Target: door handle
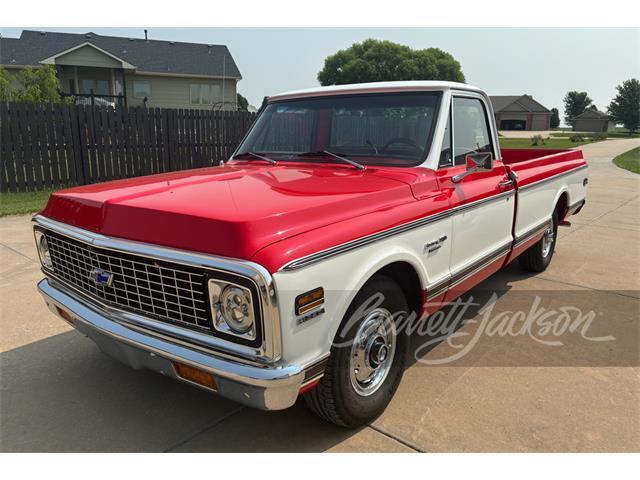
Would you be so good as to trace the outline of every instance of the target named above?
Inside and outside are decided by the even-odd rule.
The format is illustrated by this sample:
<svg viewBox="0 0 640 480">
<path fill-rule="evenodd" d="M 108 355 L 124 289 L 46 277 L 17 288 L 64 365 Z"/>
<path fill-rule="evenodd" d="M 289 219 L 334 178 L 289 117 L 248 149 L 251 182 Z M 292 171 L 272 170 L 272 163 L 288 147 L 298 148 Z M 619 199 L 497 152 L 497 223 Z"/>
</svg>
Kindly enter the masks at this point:
<svg viewBox="0 0 640 480">
<path fill-rule="evenodd" d="M 502 188 L 505 188 L 513 185 L 514 183 L 514 181 L 510 179 L 509 180 L 505 180 L 498 183 L 498 186 Z"/>
</svg>

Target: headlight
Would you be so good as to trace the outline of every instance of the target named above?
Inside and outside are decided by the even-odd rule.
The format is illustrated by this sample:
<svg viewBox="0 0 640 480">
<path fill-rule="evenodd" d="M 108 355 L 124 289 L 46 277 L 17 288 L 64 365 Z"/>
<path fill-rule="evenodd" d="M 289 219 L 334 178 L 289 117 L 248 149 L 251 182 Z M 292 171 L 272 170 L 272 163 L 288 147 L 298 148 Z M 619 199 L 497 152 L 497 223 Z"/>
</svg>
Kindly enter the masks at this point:
<svg viewBox="0 0 640 480">
<path fill-rule="evenodd" d="M 49 269 L 53 269 L 53 265 L 46 237 L 41 231 L 36 230 L 35 233 L 36 244 L 39 256 L 42 264 L 45 268 Z"/>
<path fill-rule="evenodd" d="M 248 289 L 237 285 L 215 280 L 209 280 L 209 291 L 211 302 L 214 325 L 218 331 L 245 338 L 255 338 L 255 322 L 251 291 Z"/>
<path fill-rule="evenodd" d="M 225 320 L 231 329 L 238 333 L 246 333 L 253 325 L 251 301 L 248 292 L 240 288 L 229 285 L 222 291 L 221 302 L 222 312 Z"/>
</svg>

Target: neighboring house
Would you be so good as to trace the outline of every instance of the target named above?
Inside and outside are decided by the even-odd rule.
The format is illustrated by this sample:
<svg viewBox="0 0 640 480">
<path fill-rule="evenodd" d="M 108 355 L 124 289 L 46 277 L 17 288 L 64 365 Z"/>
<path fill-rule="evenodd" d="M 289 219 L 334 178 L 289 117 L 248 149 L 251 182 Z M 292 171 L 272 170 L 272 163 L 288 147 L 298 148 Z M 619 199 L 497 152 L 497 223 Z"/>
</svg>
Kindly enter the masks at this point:
<svg viewBox="0 0 640 480">
<path fill-rule="evenodd" d="M 106 36 L 98 35 L 94 33 L 74 34 L 24 30 L 19 38 L 0 38 L 0 65 L 14 74 L 27 66 L 55 65 L 63 93 L 75 95 L 78 103 L 94 102 L 98 104 L 122 104 L 131 106 L 146 105 L 150 107 L 217 109 L 236 110 L 237 83 L 242 77 L 227 46 Z"/>
<path fill-rule="evenodd" d="M 584 132 L 608 132 L 615 131 L 615 123 L 608 114 L 597 110 L 587 110 L 573 118 L 573 131 Z"/>
<path fill-rule="evenodd" d="M 490 96 L 492 103 L 496 120 L 496 124 L 499 130 L 532 130 L 541 131 L 550 129 L 550 123 L 552 112 L 535 100 L 528 94 L 517 96 Z"/>
</svg>

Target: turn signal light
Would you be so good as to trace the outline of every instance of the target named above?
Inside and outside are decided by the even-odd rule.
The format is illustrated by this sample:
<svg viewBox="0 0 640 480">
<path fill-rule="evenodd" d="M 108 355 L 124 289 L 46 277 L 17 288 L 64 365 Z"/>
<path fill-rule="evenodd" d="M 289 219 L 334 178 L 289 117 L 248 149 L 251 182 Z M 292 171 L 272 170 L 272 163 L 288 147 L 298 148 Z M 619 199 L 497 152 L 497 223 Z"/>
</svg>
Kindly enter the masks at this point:
<svg viewBox="0 0 640 480">
<path fill-rule="evenodd" d="M 59 316 L 61 317 L 70 324 L 73 325 L 74 323 L 74 319 L 69 312 L 60 308 L 56 306 L 56 310 Z"/>
<path fill-rule="evenodd" d="M 324 291 L 322 287 L 319 287 L 315 289 L 297 296 L 295 300 L 295 311 L 296 315 L 302 315 L 318 307 L 324 303 Z"/>
<path fill-rule="evenodd" d="M 173 362 L 173 364 L 176 374 L 180 377 L 191 382 L 201 385 L 214 390 L 216 389 L 216 383 L 214 377 L 210 373 L 187 365 Z"/>
</svg>

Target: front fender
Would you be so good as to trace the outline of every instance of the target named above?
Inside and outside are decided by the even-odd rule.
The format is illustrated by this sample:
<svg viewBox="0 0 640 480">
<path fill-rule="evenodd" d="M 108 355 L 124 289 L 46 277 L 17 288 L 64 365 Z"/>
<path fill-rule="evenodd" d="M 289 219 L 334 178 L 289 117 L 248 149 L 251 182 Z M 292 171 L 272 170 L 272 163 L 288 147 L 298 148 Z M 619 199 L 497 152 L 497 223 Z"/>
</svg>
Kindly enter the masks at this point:
<svg viewBox="0 0 640 480">
<path fill-rule="evenodd" d="M 379 270 L 395 262 L 405 262 L 412 266 L 419 277 L 422 290 L 427 285 L 428 277 L 420 258 L 408 248 L 392 241 L 383 242 L 340 255 L 295 271 L 279 271 L 273 275 L 277 293 L 281 319 L 283 357 L 288 361 L 296 359 L 304 365 L 324 356 L 329 353 L 333 339 L 348 308 L 361 287 Z M 295 296 L 321 286 L 325 289 L 324 313 L 301 324 L 294 312 Z"/>
</svg>

